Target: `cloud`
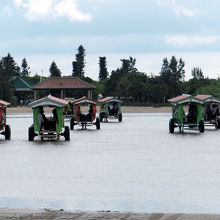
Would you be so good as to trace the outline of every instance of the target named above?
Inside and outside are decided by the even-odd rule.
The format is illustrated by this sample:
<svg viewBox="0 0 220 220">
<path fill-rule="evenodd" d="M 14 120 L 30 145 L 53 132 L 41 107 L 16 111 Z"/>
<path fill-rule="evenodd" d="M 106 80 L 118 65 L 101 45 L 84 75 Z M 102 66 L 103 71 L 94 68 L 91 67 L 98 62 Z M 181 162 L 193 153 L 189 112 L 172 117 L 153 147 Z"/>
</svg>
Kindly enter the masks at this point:
<svg viewBox="0 0 220 220">
<path fill-rule="evenodd" d="M 12 9 L 8 6 L 7 6 L 3 8 L 3 13 L 8 17 L 10 17 L 12 13 L 11 10 Z"/>
<path fill-rule="evenodd" d="M 90 21 L 92 17 L 90 14 L 83 13 L 79 10 L 77 5 L 76 0 L 14 0 L 14 6 L 22 8 L 26 10 L 26 16 L 29 21 L 35 21 L 42 20 L 50 18 L 54 19 L 58 17 L 67 17 L 71 22 L 74 21 Z"/>
<path fill-rule="evenodd" d="M 187 7 L 184 5 L 179 3 L 178 4 L 176 0 L 157 0 L 157 4 L 161 7 L 167 7 L 172 9 L 176 15 L 183 15 L 188 17 L 192 17 L 202 15 L 200 14 L 204 14 L 207 12 L 204 10 L 200 10 L 196 8 L 193 8 L 193 6 Z"/>
<path fill-rule="evenodd" d="M 58 16 L 64 16 L 68 17 L 70 21 L 75 21 L 73 20 L 80 21 L 90 21 L 91 19 L 91 15 L 89 14 L 85 14 L 79 11 L 76 4 L 75 0 L 61 0 L 63 1 L 59 1 L 61 2 L 54 7 L 56 8 L 54 8 L 57 15 Z"/>
<path fill-rule="evenodd" d="M 219 37 L 220 36 L 193 36 L 179 35 L 177 36 L 166 36 L 166 43 L 172 45 L 182 47 L 187 47 L 203 45 L 208 45 L 213 43 L 217 41 Z"/>
</svg>

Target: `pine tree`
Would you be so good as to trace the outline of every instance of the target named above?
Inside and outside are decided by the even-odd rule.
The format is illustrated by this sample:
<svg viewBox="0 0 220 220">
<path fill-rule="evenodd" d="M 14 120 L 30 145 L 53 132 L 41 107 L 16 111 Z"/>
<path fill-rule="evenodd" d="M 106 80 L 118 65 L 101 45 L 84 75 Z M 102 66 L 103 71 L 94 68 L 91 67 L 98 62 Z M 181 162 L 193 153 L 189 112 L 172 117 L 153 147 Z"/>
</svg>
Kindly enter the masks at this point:
<svg viewBox="0 0 220 220">
<path fill-rule="evenodd" d="M 22 77 L 29 76 L 29 75 L 30 71 L 29 73 L 30 67 L 29 68 L 26 60 L 25 57 L 22 61 L 22 63 L 21 68 L 22 66 L 21 75 Z"/>
<path fill-rule="evenodd" d="M 85 72 L 84 73 L 85 63 L 85 50 L 83 46 L 81 44 L 78 49 L 78 53 L 76 55 L 76 61 L 72 62 L 73 68 L 73 70 L 72 75 L 75 76 L 84 76 Z"/>
<path fill-rule="evenodd" d="M 99 79 L 100 81 L 106 79 L 108 77 L 107 64 L 106 57 L 99 57 Z"/>
<path fill-rule="evenodd" d="M 50 77 L 61 77 L 61 73 L 60 69 L 59 69 L 54 61 L 53 61 L 51 65 L 49 70 L 50 74 Z"/>
<path fill-rule="evenodd" d="M 79 76 L 78 66 L 76 61 L 73 61 L 72 64 L 73 67 L 72 76 Z"/>
<path fill-rule="evenodd" d="M 9 54 L 7 56 L 2 58 L 0 61 L 0 99 L 7 100 L 5 101 L 10 101 L 12 95 L 12 91 L 11 84 L 10 82 L 12 78 L 20 75 L 20 68 L 15 62 L 13 57 Z"/>
</svg>

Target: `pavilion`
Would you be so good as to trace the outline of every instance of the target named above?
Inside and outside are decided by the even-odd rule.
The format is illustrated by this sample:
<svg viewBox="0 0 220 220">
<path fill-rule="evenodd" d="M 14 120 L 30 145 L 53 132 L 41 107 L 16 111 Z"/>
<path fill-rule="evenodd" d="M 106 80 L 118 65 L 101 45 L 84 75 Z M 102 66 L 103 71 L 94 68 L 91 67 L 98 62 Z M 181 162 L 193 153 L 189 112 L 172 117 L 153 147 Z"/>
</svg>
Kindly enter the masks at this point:
<svg viewBox="0 0 220 220">
<path fill-rule="evenodd" d="M 31 88 L 34 92 L 34 100 L 36 100 L 40 95 L 40 91 L 42 96 L 42 92 L 44 96 L 50 94 L 59 97 L 63 99 L 67 97 L 73 97 L 73 94 L 79 93 L 87 96 L 92 99 L 93 90 L 97 87 L 91 85 L 77 77 L 52 77 L 36 85 L 31 87 Z M 74 97 L 77 98 L 79 97 Z"/>
</svg>

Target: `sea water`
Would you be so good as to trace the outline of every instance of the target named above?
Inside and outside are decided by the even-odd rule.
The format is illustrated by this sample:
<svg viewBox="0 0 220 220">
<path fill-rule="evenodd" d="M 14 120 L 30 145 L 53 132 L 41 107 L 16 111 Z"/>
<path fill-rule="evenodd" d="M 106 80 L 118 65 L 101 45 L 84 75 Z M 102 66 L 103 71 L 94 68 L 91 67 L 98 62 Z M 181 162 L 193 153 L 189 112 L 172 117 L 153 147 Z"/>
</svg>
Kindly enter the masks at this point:
<svg viewBox="0 0 220 220">
<path fill-rule="evenodd" d="M 111 121 L 107 123 L 101 123 L 101 129 L 97 131 L 95 126 L 83 130 L 77 126 L 70 132 L 71 140 L 67 143 L 62 136 L 59 141 L 40 141 L 36 138 L 33 142 L 28 142 L 28 128 L 32 123 L 32 114 L 9 114 L 7 121 L 11 127 L 12 137 L 11 141 L 4 141 L 4 136 L 0 136 L 0 207 L 21 208 L 46 208 L 94 211 L 104 210 L 119 211 L 154 212 L 220 213 L 220 142 L 220 131 L 210 128 L 203 133 L 195 132 L 189 132 L 179 133 L 177 129 L 174 134 L 169 134 L 168 125 L 171 114 L 160 113 L 132 114 L 123 114 L 123 122 Z M 68 120 L 65 125 L 69 125 Z"/>
</svg>

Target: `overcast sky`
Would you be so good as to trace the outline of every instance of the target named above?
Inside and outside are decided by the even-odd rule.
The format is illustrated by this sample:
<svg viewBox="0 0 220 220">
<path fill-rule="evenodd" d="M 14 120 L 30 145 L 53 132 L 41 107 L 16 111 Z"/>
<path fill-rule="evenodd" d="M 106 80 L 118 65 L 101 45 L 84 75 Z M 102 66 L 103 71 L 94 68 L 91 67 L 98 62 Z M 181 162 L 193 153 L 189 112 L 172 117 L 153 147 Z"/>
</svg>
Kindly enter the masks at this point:
<svg viewBox="0 0 220 220">
<path fill-rule="evenodd" d="M 120 59 L 132 56 L 137 59 L 137 67 L 139 71 L 143 71 L 148 74 L 152 73 L 156 75 L 160 70 L 163 58 L 167 56 L 169 60 L 173 55 L 184 60 L 186 65 L 186 78 L 191 77 L 191 68 L 199 66 L 203 71 L 205 76 L 216 78 L 220 76 L 220 0 L 114 0 L 0 0 L 0 57 L 4 56 L 10 53 L 19 65 L 25 56 L 31 69 L 33 75 L 36 73 L 41 74 L 42 70 L 44 77 L 48 75 L 50 65 L 53 59 L 61 70 L 63 75 L 70 75 L 72 71 L 72 62 L 77 52 L 77 48 L 82 44 L 86 50 L 86 76 L 90 76 L 94 79 L 98 79 L 98 64 L 99 56 L 106 56 L 109 73 L 113 69 L 121 66 Z"/>
</svg>

